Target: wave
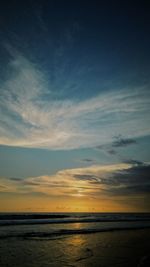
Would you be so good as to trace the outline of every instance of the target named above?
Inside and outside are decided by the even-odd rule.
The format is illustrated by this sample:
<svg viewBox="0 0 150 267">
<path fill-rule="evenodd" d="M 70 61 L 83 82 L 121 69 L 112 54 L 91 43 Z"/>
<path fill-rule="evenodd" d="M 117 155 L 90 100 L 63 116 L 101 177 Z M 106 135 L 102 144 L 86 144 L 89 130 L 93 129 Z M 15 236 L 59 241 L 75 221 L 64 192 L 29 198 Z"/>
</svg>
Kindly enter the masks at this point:
<svg viewBox="0 0 150 267">
<path fill-rule="evenodd" d="M 148 213 L 89 213 L 85 214 L 81 213 L 57 214 L 35 214 L 31 213 L 33 214 L 0 214 L 0 226 L 24 225 L 43 224 L 57 224 L 78 223 L 107 222 L 117 222 L 146 221 L 150 221 L 150 214 Z"/>
<path fill-rule="evenodd" d="M 0 239 L 15 238 L 20 238 L 32 240 L 36 239 L 37 240 L 47 240 L 57 238 L 61 238 L 65 236 L 71 235 L 82 234 L 91 234 L 103 232 L 109 232 L 120 231 L 131 230 L 150 229 L 150 224 L 148 225 L 134 225 L 122 226 L 109 226 L 101 228 L 102 227 L 96 228 L 91 228 L 73 229 L 63 229 L 57 230 L 50 232 L 45 231 L 41 232 L 27 232 L 17 233 L 7 234 L 0 236 Z"/>
<path fill-rule="evenodd" d="M 62 214 L 51 214 L 47 213 L 49 214 L 42 213 L 44 214 L 38 213 L 25 213 L 13 214 L 3 213 L 1 214 L 0 215 L 0 220 L 17 220 L 34 219 L 51 219 L 49 218 L 53 219 L 58 218 L 56 219 L 62 218 L 66 218 L 70 217 L 70 215 Z"/>
</svg>

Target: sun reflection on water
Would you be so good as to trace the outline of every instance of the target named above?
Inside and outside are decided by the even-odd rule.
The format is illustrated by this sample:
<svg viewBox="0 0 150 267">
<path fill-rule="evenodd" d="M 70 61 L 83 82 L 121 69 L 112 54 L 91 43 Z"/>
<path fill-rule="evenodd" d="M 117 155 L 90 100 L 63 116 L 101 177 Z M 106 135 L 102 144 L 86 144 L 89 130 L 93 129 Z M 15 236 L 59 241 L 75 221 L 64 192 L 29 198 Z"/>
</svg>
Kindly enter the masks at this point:
<svg viewBox="0 0 150 267">
<path fill-rule="evenodd" d="M 65 241 L 66 243 L 64 252 L 70 259 L 71 260 L 75 261 L 83 256 L 83 251 L 85 250 L 86 242 L 85 236 L 81 234 L 72 234 L 74 235 L 70 235 Z M 78 222 L 76 223 L 74 223 L 74 229 L 79 230 L 77 229 L 81 229 L 82 224 Z"/>
</svg>

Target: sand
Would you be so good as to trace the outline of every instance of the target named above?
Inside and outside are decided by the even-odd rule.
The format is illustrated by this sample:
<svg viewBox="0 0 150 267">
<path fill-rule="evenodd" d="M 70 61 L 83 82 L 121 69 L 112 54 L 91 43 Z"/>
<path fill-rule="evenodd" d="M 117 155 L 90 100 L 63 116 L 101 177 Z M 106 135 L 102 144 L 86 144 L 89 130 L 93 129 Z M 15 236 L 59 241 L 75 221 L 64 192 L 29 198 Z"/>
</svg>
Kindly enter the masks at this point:
<svg viewBox="0 0 150 267">
<path fill-rule="evenodd" d="M 92 234 L 87 234 L 63 236 L 51 239 L 25 239 L 9 238 L 0 240 L 0 267 L 46 267 L 50 266 L 57 267 L 77 266 L 88 267 L 114 267 L 112 266 L 123 267 L 135 266 L 137 267 L 150 266 L 150 250 L 149 245 L 150 241 L 150 230 L 129 230 L 109 232 L 104 232 Z"/>
</svg>

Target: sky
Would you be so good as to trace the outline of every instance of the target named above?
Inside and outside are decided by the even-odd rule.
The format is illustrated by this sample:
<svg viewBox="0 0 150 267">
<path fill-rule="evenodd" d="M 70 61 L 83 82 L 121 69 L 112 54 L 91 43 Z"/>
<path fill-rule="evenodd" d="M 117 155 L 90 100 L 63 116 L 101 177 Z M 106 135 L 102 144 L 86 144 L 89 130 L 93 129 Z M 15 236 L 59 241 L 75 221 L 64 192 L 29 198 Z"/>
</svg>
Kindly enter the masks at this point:
<svg viewBox="0 0 150 267">
<path fill-rule="evenodd" d="M 149 5 L 144 1 L 139 3 L 110 1 L 73 1 L 43 0 L 9 1 L 1 1 L 0 8 L 0 211 L 7 211 L 91 212 L 150 212 L 150 49 L 150 36 Z"/>
</svg>

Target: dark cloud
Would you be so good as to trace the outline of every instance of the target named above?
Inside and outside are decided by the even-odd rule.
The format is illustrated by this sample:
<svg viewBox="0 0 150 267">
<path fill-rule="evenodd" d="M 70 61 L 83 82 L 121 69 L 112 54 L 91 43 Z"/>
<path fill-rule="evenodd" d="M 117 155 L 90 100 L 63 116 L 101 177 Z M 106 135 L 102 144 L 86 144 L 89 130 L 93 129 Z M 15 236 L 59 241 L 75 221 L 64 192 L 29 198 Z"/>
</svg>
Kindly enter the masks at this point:
<svg viewBox="0 0 150 267">
<path fill-rule="evenodd" d="M 27 180 L 24 178 L 20 178 L 12 177 L 8 179 L 15 182 L 19 182 L 17 183 L 27 186 L 39 186 L 42 184 L 32 181 Z"/>
<path fill-rule="evenodd" d="M 115 137 L 115 141 L 112 143 L 112 147 L 124 147 L 138 143 L 136 141 L 136 140 L 129 138 L 124 138 L 120 135 Z"/>
<path fill-rule="evenodd" d="M 126 163 L 138 166 L 145 166 L 145 163 L 141 161 L 130 159 L 126 160 L 125 163 Z"/>
<path fill-rule="evenodd" d="M 120 159 L 121 157 L 122 156 L 118 153 L 117 149 L 120 148 L 126 147 L 128 146 L 137 144 L 137 141 L 131 138 L 125 138 L 121 136 L 123 135 L 119 135 L 114 137 L 114 141 L 110 144 L 102 145 L 100 145 L 94 148 L 101 150 L 102 150 L 106 152 L 110 155 L 113 156 L 115 155 L 119 157 Z"/>
<path fill-rule="evenodd" d="M 106 151 L 111 155 L 116 155 L 118 153 L 113 149 L 108 150 Z"/>
<path fill-rule="evenodd" d="M 119 191 L 118 188 L 114 188 L 111 192 L 116 195 L 118 194 L 121 195 L 132 195 L 139 194 L 137 195 L 142 194 L 150 194 L 150 184 L 143 185 L 139 184 L 139 185 L 126 186 L 119 188 Z"/>
<path fill-rule="evenodd" d="M 118 185 L 118 183 L 114 177 L 102 177 L 102 175 L 98 175 L 88 174 L 90 175 L 84 174 L 74 174 L 74 178 L 75 178 L 79 180 L 84 180 L 88 181 L 91 186 L 106 185 Z"/>
<path fill-rule="evenodd" d="M 27 186 L 41 186 L 41 184 L 39 183 L 34 182 L 30 181 L 23 181 L 23 184 Z"/>
<path fill-rule="evenodd" d="M 130 163 L 132 163 L 131 167 L 127 169 L 126 168 L 118 171 L 115 171 L 110 174 L 105 176 L 101 174 L 97 175 L 89 174 L 90 175 L 84 174 L 76 174 L 75 173 L 74 178 L 81 180 L 87 180 L 91 186 L 91 187 L 95 186 L 99 187 L 100 185 L 104 185 L 105 187 L 105 191 L 109 194 L 119 195 L 138 194 L 146 194 L 150 193 L 150 164 L 148 164 L 138 161 L 134 160 L 130 160 Z"/>
<path fill-rule="evenodd" d="M 143 163 L 142 165 L 141 163 L 139 164 L 133 165 L 131 168 L 115 172 L 111 178 L 111 181 L 113 181 L 116 183 L 116 187 L 114 183 L 114 185 L 108 189 L 109 192 L 115 194 L 126 194 L 124 195 L 133 194 L 145 194 L 150 193 L 150 166 L 148 163 L 147 165 Z"/>
<path fill-rule="evenodd" d="M 84 158 L 86 159 L 82 159 L 81 161 L 86 163 L 90 163 L 94 162 L 94 160 L 89 158 Z"/>
<path fill-rule="evenodd" d="M 23 180 L 20 178 L 12 177 L 10 178 L 9 179 L 9 180 L 18 182 Z"/>
<path fill-rule="evenodd" d="M 116 174 L 115 172 L 115 177 L 121 182 L 123 181 L 127 183 L 142 183 L 140 184 L 149 183 L 150 185 L 150 165 L 148 164 L 142 165 L 133 165 L 131 168 L 120 171 L 119 170 Z"/>
<path fill-rule="evenodd" d="M 97 181 L 97 177 L 93 175 L 89 174 L 90 175 L 84 174 L 74 174 L 73 177 L 79 180 L 95 181 Z"/>
</svg>

